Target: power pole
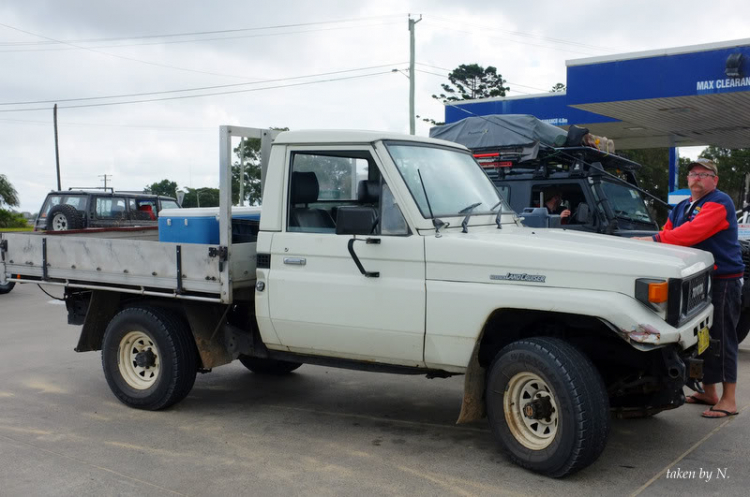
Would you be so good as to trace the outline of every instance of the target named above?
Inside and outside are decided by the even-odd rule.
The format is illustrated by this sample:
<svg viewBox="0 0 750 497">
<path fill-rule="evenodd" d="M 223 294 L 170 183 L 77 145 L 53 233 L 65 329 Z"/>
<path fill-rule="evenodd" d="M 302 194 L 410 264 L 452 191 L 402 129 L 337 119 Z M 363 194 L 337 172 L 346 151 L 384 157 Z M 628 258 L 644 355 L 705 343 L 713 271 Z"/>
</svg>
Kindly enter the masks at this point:
<svg viewBox="0 0 750 497">
<path fill-rule="evenodd" d="M 410 55 L 409 78 L 410 82 L 409 109 L 410 114 L 409 118 L 410 128 L 410 134 L 415 136 L 415 26 L 422 18 L 421 14 L 418 20 L 413 20 L 409 14 L 408 24 L 409 22 L 410 40 Z"/>
<path fill-rule="evenodd" d="M 56 162 L 57 176 L 57 190 L 60 191 L 61 189 L 60 164 L 59 160 L 58 139 L 57 114 L 57 104 L 55 104 L 53 110 L 54 131 L 55 149 Z"/>
<path fill-rule="evenodd" d="M 239 206 L 244 206 L 244 138 L 241 137 L 240 142 L 240 175 L 239 184 Z"/>
<path fill-rule="evenodd" d="M 104 188 L 106 191 L 107 187 L 107 179 L 112 177 L 112 175 L 109 175 L 106 174 L 102 175 L 98 175 L 98 177 L 103 177 L 104 184 Z"/>
</svg>

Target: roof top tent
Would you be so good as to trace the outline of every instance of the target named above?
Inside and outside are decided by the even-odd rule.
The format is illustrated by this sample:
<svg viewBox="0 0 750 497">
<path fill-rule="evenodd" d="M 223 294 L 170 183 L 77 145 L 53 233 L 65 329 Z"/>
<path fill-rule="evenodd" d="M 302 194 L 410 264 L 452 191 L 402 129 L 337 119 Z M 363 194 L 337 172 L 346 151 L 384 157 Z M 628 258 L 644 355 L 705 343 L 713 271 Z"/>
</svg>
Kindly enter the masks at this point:
<svg viewBox="0 0 750 497">
<path fill-rule="evenodd" d="M 512 114 L 470 117 L 454 123 L 433 127 L 430 131 L 430 137 L 456 142 L 470 149 L 480 164 L 487 169 L 497 169 L 504 174 L 512 170 L 533 168 L 553 157 L 562 158 L 565 163 L 582 161 L 582 173 L 587 164 L 598 163 L 605 168 L 615 168 L 635 173 L 641 165 L 619 156 L 588 146 L 583 146 L 582 139 L 587 129 L 577 128 L 567 131 L 545 122 L 530 115 Z"/>
</svg>

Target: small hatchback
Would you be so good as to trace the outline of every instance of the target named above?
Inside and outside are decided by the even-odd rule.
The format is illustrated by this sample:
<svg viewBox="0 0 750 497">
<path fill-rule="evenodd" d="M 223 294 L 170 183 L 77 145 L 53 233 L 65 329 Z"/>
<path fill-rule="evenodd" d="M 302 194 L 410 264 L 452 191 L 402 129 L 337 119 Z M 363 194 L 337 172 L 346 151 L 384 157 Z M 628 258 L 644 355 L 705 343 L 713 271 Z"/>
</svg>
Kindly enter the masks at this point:
<svg viewBox="0 0 750 497">
<path fill-rule="evenodd" d="M 129 192 L 118 192 L 108 189 L 104 191 L 76 190 L 50 192 L 46 197 L 35 223 L 34 231 L 62 231 L 94 228 L 132 227 L 141 226 L 157 226 L 158 213 L 165 208 L 181 208 L 173 197 Z"/>
</svg>

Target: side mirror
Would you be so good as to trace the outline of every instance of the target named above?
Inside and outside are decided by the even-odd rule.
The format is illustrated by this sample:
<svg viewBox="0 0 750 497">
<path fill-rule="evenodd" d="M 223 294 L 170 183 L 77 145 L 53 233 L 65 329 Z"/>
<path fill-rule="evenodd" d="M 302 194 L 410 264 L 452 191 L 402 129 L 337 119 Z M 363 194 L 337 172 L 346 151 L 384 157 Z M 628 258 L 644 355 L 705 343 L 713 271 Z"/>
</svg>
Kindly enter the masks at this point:
<svg viewBox="0 0 750 497">
<path fill-rule="evenodd" d="M 337 209 L 336 230 L 336 234 L 341 235 L 370 235 L 376 228 L 378 221 L 377 213 L 375 207 L 344 206 Z"/>
</svg>

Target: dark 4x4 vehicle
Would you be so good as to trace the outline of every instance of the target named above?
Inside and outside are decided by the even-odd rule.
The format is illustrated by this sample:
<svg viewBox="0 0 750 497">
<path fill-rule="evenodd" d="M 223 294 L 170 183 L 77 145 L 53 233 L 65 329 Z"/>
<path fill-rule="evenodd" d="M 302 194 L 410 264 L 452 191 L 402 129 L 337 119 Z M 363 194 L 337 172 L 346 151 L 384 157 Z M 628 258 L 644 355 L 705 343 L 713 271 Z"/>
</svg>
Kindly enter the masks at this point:
<svg viewBox="0 0 750 497">
<path fill-rule="evenodd" d="M 613 153 L 614 145 L 609 153 L 585 144 L 593 144 L 598 137 L 591 137 L 586 129 L 572 127 L 568 132 L 528 115 L 492 115 L 471 117 L 455 123 L 430 129 L 430 136 L 463 144 L 472 151 L 475 157 L 514 211 L 524 218 L 524 224 L 536 227 L 556 227 L 628 237 L 651 235 L 660 229 L 646 199 L 651 196 L 638 187 L 636 172 L 643 166 Z M 750 242 L 741 240 L 746 268 L 742 311 L 737 331 L 739 342 L 746 337 L 750 328 Z M 555 212 L 550 212 L 547 202 L 557 195 L 563 200 Z M 558 213 L 564 209 L 570 210 L 570 215 L 563 219 Z"/>
<path fill-rule="evenodd" d="M 54 191 L 49 193 L 43 204 L 35 223 L 35 230 L 61 231 L 94 228 L 129 227 L 142 226 L 156 226 L 159 212 L 165 208 L 179 208 L 177 201 L 171 197 L 129 192 L 116 192 L 111 189 L 103 190 L 71 190 L 65 191 Z"/>
</svg>

